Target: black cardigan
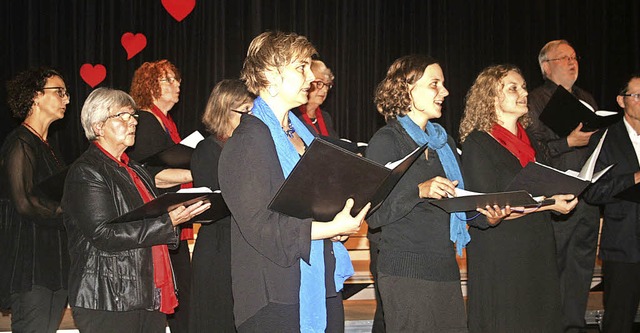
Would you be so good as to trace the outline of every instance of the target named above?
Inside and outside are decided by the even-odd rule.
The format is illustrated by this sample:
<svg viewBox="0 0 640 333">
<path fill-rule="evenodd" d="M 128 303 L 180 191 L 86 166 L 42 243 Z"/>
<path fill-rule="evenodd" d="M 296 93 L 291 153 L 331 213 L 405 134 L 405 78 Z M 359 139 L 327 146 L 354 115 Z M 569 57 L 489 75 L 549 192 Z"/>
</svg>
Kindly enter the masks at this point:
<svg viewBox="0 0 640 333">
<path fill-rule="evenodd" d="M 459 280 L 459 269 L 456 262 L 454 245 L 450 239 L 450 221 L 449 214 L 419 197 L 418 184 L 438 176 L 446 177 L 445 173 L 436 151 L 428 148 L 428 161 L 423 154 L 407 171 L 378 210 L 371 215 L 367 221 L 370 227 L 375 228 L 381 227 L 380 256 L 378 260 L 378 271 L 385 274 L 435 281 L 452 281 Z M 392 119 L 371 138 L 365 157 L 382 164 L 401 159 L 418 147 L 396 119 Z M 448 144 L 455 153 L 455 145 L 452 138 L 448 136 Z"/>
</svg>

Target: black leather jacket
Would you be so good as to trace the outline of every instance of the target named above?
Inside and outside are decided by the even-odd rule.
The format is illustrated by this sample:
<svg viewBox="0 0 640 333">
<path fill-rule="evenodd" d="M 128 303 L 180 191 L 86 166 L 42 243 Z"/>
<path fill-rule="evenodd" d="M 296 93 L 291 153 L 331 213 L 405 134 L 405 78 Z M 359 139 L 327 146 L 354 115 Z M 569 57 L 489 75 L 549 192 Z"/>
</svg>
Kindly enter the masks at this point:
<svg viewBox="0 0 640 333">
<path fill-rule="evenodd" d="M 62 203 L 64 214 L 64 223 L 68 232 L 71 263 L 69 278 L 69 305 L 76 307 L 106 311 L 155 310 L 159 308 L 159 296 L 154 285 L 153 274 L 152 245 L 169 244 L 174 248 L 178 243 L 178 236 L 172 225 L 168 213 L 153 219 L 114 224 L 109 221 L 143 204 L 142 199 L 126 170 L 99 150 L 95 145 L 91 144 L 88 150 L 73 163 L 67 175 Z M 157 191 L 148 173 L 136 161 L 130 161 L 129 166 L 135 170 L 150 191 L 157 196 Z"/>
</svg>

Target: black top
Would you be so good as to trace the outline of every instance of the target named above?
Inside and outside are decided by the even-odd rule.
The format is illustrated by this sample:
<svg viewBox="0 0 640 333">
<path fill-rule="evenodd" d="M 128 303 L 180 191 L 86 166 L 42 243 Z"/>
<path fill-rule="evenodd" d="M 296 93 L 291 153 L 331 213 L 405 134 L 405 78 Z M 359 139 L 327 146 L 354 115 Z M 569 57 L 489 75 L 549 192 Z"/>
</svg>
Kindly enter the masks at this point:
<svg viewBox="0 0 640 333">
<path fill-rule="evenodd" d="M 172 146 L 175 144 L 168 133 L 153 113 L 143 110 L 139 110 L 138 123 L 136 127 L 136 136 L 134 146 L 129 147 L 126 152 L 129 157 L 134 160 L 140 161 Z M 153 178 L 165 168 L 161 167 L 145 166 Z M 168 189 L 160 189 L 160 192 L 175 192 L 180 188 L 176 186 Z"/>
<path fill-rule="evenodd" d="M 588 146 L 582 147 L 569 147 L 567 142 L 566 137 L 560 137 L 538 119 L 557 87 L 555 83 L 547 79 L 544 84 L 530 92 L 528 96 L 528 102 L 529 114 L 533 121 L 527 130 L 531 134 L 530 139 L 538 141 L 542 153 L 551 157 L 550 165 L 563 171 L 570 169 L 577 171 L 581 169 L 588 156 L 591 151 Z M 597 104 L 594 98 L 587 92 L 577 86 L 573 86 L 572 93 L 575 97 L 586 102 L 597 111 Z"/>
<path fill-rule="evenodd" d="M 637 157 L 624 122 L 620 121 L 610 127 L 596 164 L 597 171 L 615 163 L 615 167 L 610 170 L 588 189 L 584 196 L 587 201 L 593 204 L 600 204 L 604 206 L 604 216 L 600 244 L 600 257 L 604 260 L 609 260 L 630 263 L 640 263 L 640 204 L 633 202 L 614 198 L 614 196 L 625 189 L 634 185 L 634 173 L 640 170 Z M 601 133 L 597 133 L 591 140 L 592 145 L 597 145 Z"/>
<path fill-rule="evenodd" d="M 446 177 L 445 173 L 436 151 L 428 149 L 428 160 L 423 155 L 411 166 L 378 210 L 371 215 L 367 221 L 372 228 L 381 227 L 380 255 L 378 261 L 378 271 L 385 274 L 436 281 L 452 281 L 459 280 L 459 270 L 455 257 L 455 247 L 450 238 L 450 215 L 419 197 L 418 184 L 438 176 Z M 398 160 L 409 154 L 418 146 L 395 119 L 392 119 L 372 137 L 366 152 L 366 157 L 381 164 Z M 448 143 L 454 153 L 456 148 L 453 139 L 449 136 Z"/>
<path fill-rule="evenodd" d="M 338 134 L 334 128 L 332 117 L 330 113 L 317 109 L 316 113 L 320 112 L 322 113 L 326 128 L 327 128 L 328 136 L 335 138 L 339 138 Z M 319 128 L 319 124 L 316 122 L 316 124 L 310 124 L 306 123 L 302 114 L 298 114 L 298 117 L 304 124 L 310 132 L 319 135 L 321 135 Z"/>
<path fill-rule="evenodd" d="M 479 226 L 470 228 L 471 241 L 467 247 L 468 297 L 469 332 L 561 332 L 560 286 L 555 256 L 555 244 L 550 212 L 545 211 L 531 214 L 512 220 L 505 220 L 494 227 L 488 227 L 485 216 L 480 215 L 468 224 Z M 466 139 L 462 145 L 462 157 L 466 188 L 472 191 L 488 193 L 503 191 L 522 168 L 517 158 L 487 133 L 474 130 Z M 538 161 L 545 163 L 544 157 L 537 154 Z"/>
<path fill-rule="evenodd" d="M 37 183 L 58 172 L 63 168 L 61 156 L 54 147 L 56 160 L 49 147 L 22 125 L 8 135 L 0 151 L 0 254 L 0 288 L 1 306 L 8 307 L 9 293 L 30 291 L 33 284 L 54 290 L 66 289 L 69 263 L 66 232 L 63 225 L 58 203 L 37 192 Z"/>
<path fill-rule="evenodd" d="M 235 323 L 239 326 L 269 303 L 299 304 L 300 273 L 299 260 L 309 261 L 311 236 L 311 219 L 301 220 L 271 211 L 267 207 L 273 197 L 284 181 L 284 177 L 273 140 L 267 126 L 257 118 L 252 116 L 243 116 L 239 125 L 234 131 L 233 135 L 226 143 L 219 160 L 219 181 L 223 196 L 232 214 L 231 234 L 232 244 L 232 270 Z"/>
</svg>

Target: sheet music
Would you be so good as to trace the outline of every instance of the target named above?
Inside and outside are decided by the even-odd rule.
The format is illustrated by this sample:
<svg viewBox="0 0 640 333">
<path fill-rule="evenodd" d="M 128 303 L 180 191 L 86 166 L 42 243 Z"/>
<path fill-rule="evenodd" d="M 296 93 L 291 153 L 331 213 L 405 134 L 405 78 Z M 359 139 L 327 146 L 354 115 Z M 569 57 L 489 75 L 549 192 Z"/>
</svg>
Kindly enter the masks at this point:
<svg viewBox="0 0 640 333">
<path fill-rule="evenodd" d="M 180 144 L 184 145 L 191 148 L 195 149 L 197 145 L 200 141 L 204 140 L 204 138 L 200 132 L 196 130 L 188 136 L 181 141 Z"/>
<path fill-rule="evenodd" d="M 410 156 L 422 147 L 419 147 L 401 159 L 393 162 L 389 162 L 385 164 L 385 167 L 392 170 L 393 169 L 400 164 Z"/>
</svg>

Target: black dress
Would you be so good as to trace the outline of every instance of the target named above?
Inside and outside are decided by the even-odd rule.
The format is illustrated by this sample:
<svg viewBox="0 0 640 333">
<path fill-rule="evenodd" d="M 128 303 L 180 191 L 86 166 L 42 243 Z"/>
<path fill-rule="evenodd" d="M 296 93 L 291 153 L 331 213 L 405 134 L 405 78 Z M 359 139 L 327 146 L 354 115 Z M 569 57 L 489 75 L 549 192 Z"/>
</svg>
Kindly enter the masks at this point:
<svg viewBox="0 0 640 333">
<path fill-rule="evenodd" d="M 231 287 L 231 261 L 230 216 L 211 223 L 202 224 L 199 230 L 192 256 L 192 273 L 190 327 L 189 332 L 235 332 L 233 312 L 233 299 Z M 219 189 L 218 176 L 218 162 L 222 149 L 223 144 L 212 135 L 199 143 L 192 156 L 191 167 L 195 187 L 205 186 L 215 190 Z"/>
<path fill-rule="evenodd" d="M 190 288 L 191 276 L 190 258 L 187 240 L 181 240 L 178 248 L 174 250 L 169 251 L 174 271 L 178 293 L 179 306 L 176 309 L 174 314 L 168 316 L 169 320 L 169 325 L 173 333 L 188 332 L 189 318 Z M 160 122 L 151 112 L 145 111 L 138 111 L 139 116 L 136 131 L 136 137 L 135 144 L 126 151 L 127 155 L 133 160 L 140 161 L 174 145 L 169 133 L 165 131 Z M 151 167 L 144 165 L 153 178 L 165 168 L 159 167 Z M 159 189 L 159 193 L 174 192 L 180 189 L 178 185 L 170 188 Z"/>
<path fill-rule="evenodd" d="M 33 285 L 38 285 L 54 291 L 62 289 L 67 290 L 67 280 L 69 268 L 69 255 L 67 245 L 67 235 L 63 224 L 61 212 L 57 211 L 60 204 L 38 194 L 37 186 L 39 182 L 61 170 L 64 166 L 62 160 L 56 159 L 49 148 L 35 135 L 23 126 L 18 126 L 6 139 L 0 151 L 0 168 L 2 172 L 0 179 L 0 278 L 0 307 L 9 308 L 9 294 L 31 291 Z M 57 309 L 61 314 L 64 309 Z M 61 156 L 57 151 L 55 156 Z"/>
<path fill-rule="evenodd" d="M 505 220 L 494 227 L 482 228 L 470 227 L 471 241 L 467 247 L 468 285 L 468 312 L 470 332 L 562 332 L 559 278 L 555 258 L 555 244 L 550 212 L 538 212 L 513 220 Z M 517 158 L 487 133 L 476 131 L 470 134 L 462 145 L 462 157 L 466 188 L 472 191 L 483 192 L 495 192 L 504 190 L 512 179 L 522 168 Z M 486 220 L 482 215 L 468 224 L 486 225 Z"/>
</svg>

